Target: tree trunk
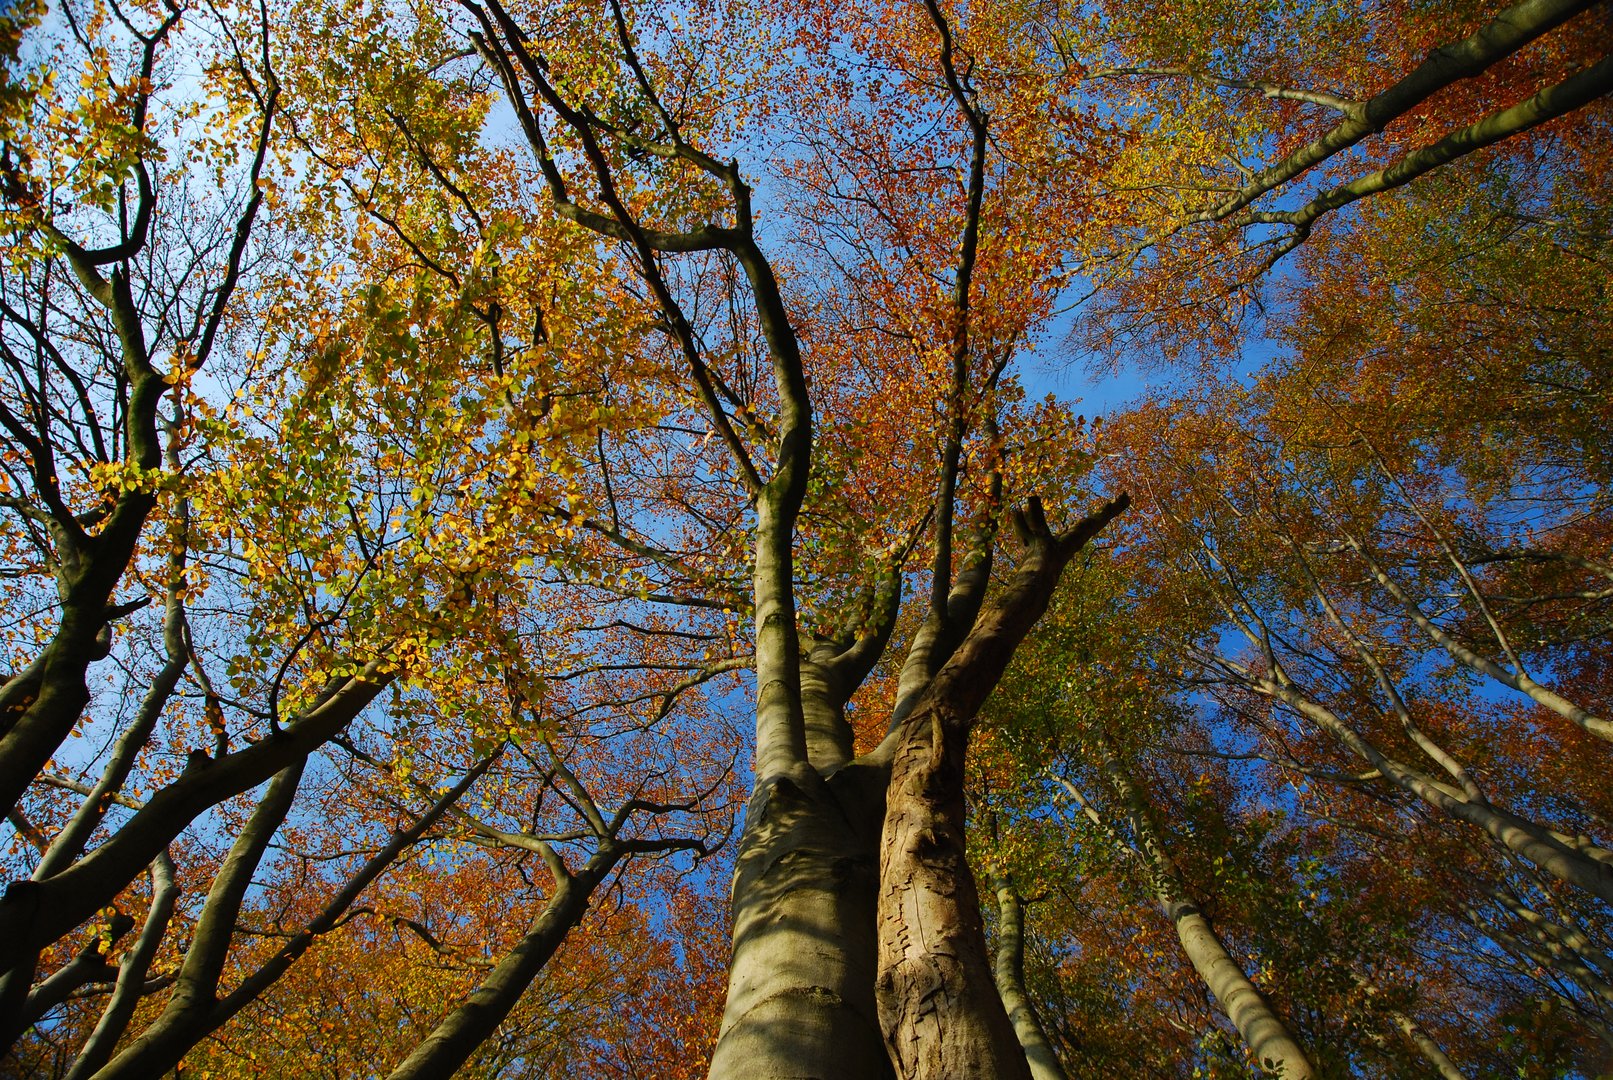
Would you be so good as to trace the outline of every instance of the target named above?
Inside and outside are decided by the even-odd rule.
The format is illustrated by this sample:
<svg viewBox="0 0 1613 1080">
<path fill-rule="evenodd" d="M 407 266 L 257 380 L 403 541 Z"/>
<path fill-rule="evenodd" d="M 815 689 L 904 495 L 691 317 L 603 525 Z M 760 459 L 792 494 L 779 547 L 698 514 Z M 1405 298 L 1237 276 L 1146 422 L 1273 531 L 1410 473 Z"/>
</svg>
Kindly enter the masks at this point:
<svg viewBox="0 0 1613 1080">
<path fill-rule="evenodd" d="M 1492 802 L 1479 802 L 1409 766 L 1386 756 L 1330 709 L 1310 699 L 1292 687 L 1261 676 L 1246 677 L 1248 685 L 1267 696 L 1283 702 L 1333 735 L 1341 744 L 1380 771 L 1391 784 L 1457 819 L 1478 827 L 1505 848 L 1562 881 L 1585 890 L 1613 905 L 1613 868 L 1597 857 L 1608 853 L 1603 849 L 1573 845 L 1572 838 L 1560 839 L 1549 830 Z"/>
<path fill-rule="evenodd" d="M 1032 1078 L 1025 1054 L 997 991 L 985 945 L 978 892 L 965 856 L 963 778 L 967 731 L 944 723 L 938 710 L 928 701 L 915 710 L 893 763 L 880 864 L 880 967 L 878 993 L 881 1027 L 900 1080 L 940 1080 L 959 1077 Z"/>
<path fill-rule="evenodd" d="M 774 680 L 758 676 L 758 746 L 757 782 L 747 814 L 732 894 L 734 921 L 727 1003 L 709 1076 L 715 1079 L 884 1080 L 897 1062 L 901 1077 L 1029 1076 L 1028 1067 L 994 986 L 973 877 L 964 859 L 962 769 L 970 725 L 1025 634 L 1042 614 L 1061 570 L 1077 550 L 1130 502 L 1122 495 L 1060 536 L 1052 534 L 1035 499 L 1015 518 L 1028 552 L 1013 582 L 982 616 L 968 619 L 969 633 L 887 744 L 896 748 L 890 760 L 883 749 L 837 769 L 841 755 L 809 750 L 800 696 L 822 681 L 773 655 Z M 848 650 L 846 661 L 860 671 L 824 688 L 838 710 L 867 672 Z M 833 743 L 845 733 L 830 722 L 812 742 Z M 758 633 L 758 653 L 779 654 L 785 646 Z"/>
<path fill-rule="evenodd" d="M 609 874 L 621 856 L 619 850 L 607 847 L 594 855 L 580 872 L 558 879 L 553 895 L 532 923 L 527 933 L 452 1012 L 389 1074 L 388 1080 L 426 1080 L 454 1075 L 501 1024 L 567 936 L 585 915 L 593 892 Z"/>
<path fill-rule="evenodd" d="M 1465 1076 L 1434 1039 L 1424 1031 L 1411 1017 L 1397 1009 L 1390 1008 L 1389 1015 L 1399 1029 L 1440 1076 L 1442 1080 L 1468 1080 Z M 1352 973 L 1356 982 L 1369 996 L 1376 998 L 1381 994 L 1379 988 L 1359 973 Z M 1387 1039 L 1379 1039 L 1379 1043 L 1387 1050 Z"/>
<path fill-rule="evenodd" d="M 854 764 L 824 780 L 808 766 L 759 787 L 750 804 L 733 886 L 733 945 L 727 1002 L 710 1073 L 712 1080 L 886 1080 L 891 1072 L 878 1025 L 874 996 L 875 958 L 874 910 L 885 770 Z"/>
<path fill-rule="evenodd" d="M 1283 1080 L 1311 1080 L 1316 1074 L 1303 1050 L 1224 946 L 1205 917 L 1194 904 L 1183 901 L 1165 903 L 1166 913 L 1172 920 L 1184 950 L 1196 970 L 1237 1029 L 1258 1062 Z"/>
<path fill-rule="evenodd" d="M 1045 611 L 1064 568 L 1076 552 L 1130 503 L 1122 494 L 1063 534 L 1052 533 L 1037 498 L 1012 518 L 1025 552 L 1009 584 L 969 623 L 971 627 L 896 731 L 881 846 L 877 921 L 879 958 L 877 994 L 881 1027 L 898 1076 L 904 1080 L 934 1080 L 965 1076 L 1030 1078 L 1029 1066 L 996 988 L 983 932 L 978 891 L 965 855 L 964 764 L 970 733 L 981 706 L 1001 678 L 1020 643 Z"/>
<path fill-rule="evenodd" d="M 1392 1015 L 1397 1026 L 1415 1046 L 1429 1064 L 1433 1066 L 1443 1080 L 1468 1080 L 1452 1060 L 1434 1040 L 1406 1015 L 1397 1011 Z"/>
<path fill-rule="evenodd" d="M 1024 984 L 1024 904 L 1012 883 L 1003 877 L 995 883 L 999 909 L 998 940 L 995 971 L 997 988 L 1028 1062 L 1033 1080 L 1068 1080 L 1033 1006 Z"/>
<path fill-rule="evenodd" d="M 1285 1080 L 1309 1080 L 1317 1074 L 1297 1038 L 1246 975 L 1195 902 L 1190 887 L 1166 847 L 1149 805 L 1101 735 L 1098 740 L 1101 767 L 1113 790 L 1125 804 L 1136 851 L 1145 860 L 1161 907 L 1173 924 L 1186 955 L 1259 1064 Z"/>
</svg>

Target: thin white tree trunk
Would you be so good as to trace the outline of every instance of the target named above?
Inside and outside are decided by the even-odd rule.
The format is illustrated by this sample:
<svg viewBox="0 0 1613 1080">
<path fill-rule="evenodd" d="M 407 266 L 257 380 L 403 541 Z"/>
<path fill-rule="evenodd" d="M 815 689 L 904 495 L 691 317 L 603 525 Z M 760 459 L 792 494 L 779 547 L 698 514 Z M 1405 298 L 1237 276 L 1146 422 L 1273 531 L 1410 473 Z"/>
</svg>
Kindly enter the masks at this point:
<svg viewBox="0 0 1613 1080">
<path fill-rule="evenodd" d="M 1068 1080 L 1049 1040 L 1026 990 L 1024 976 L 1024 903 L 1011 881 L 1000 877 L 996 883 L 999 917 L 995 971 L 997 988 L 1028 1062 L 1033 1080 Z"/>
<path fill-rule="evenodd" d="M 1193 898 L 1191 890 L 1169 853 L 1140 793 L 1100 736 L 1098 746 L 1104 776 L 1125 807 L 1131 840 L 1123 839 L 1090 802 L 1068 780 L 1058 779 L 1091 820 L 1127 845 L 1144 864 L 1162 910 L 1171 921 L 1186 956 L 1259 1063 L 1284 1080 L 1312 1080 L 1317 1074 L 1297 1037 L 1243 972 Z"/>
</svg>

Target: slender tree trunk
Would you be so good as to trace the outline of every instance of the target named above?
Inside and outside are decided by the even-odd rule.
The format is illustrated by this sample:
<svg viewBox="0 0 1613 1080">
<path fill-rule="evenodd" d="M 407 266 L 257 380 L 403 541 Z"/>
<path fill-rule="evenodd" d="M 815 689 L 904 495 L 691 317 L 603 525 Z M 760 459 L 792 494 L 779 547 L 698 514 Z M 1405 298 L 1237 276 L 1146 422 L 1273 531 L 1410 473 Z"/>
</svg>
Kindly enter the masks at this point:
<svg viewBox="0 0 1613 1080">
<path fill-rule="evenodd" d="M 379 672 L 379 662 L 374 662 L 354 676 L 332 681 L 314 705 L 274 735 L 213 760 L 198 751 L 179 777 L 159 790 L 107 840 L 72 865 L 44 881 L 11 882 L 0 901 L 0 969 L 10 970 L 88 919 L 109 903 L 199 815 L 226 799 L 251 789 L 306 756 L 347 725 L 395 676 Z"/>
<path fill-rule="evenodd" d="M 152 864 L 153 897 L 143 929 L 135 946 L 121 962 L 116 984 L 102 1015 L 67 1074 L 67 1080 L 81 1080 L 94 1074 L 110 1059 L 120 1038 L 124 1035 L 139 1003 L 151 964 L 161 946 L 175 907 L 178 895 L 171 858 L 166 853 Z"/>
<path fill-rule="evenodd" d="M 111 1030 L 114 1020 L 126 1027 L 132 1013 L 115 1016 L 116 996 L 72 1068 L 74 1076 L 89 1075 L 95 1080 L 125 1080 L 163 1074 L 177 1067 L 195 1043 L 220 1028 L 275 983 L 318 937 L 334 929 L 353 902 L 407 848 L 418 841 L 491 765 L 496 755 L 485 760 L 444 793 L 414 825 L 399 831 L 371 858 L 313 921 L 299 934 L 289 938 L 269 960 L 238 983 L 228 995 L 218 999 L 216 983 L 194 1009 L 177 1012 L 166 1010 L 114 1060 L 107 1062 L 123 1032 Z M 155 895 L 149 919 L 170 919 L 174 897 L 171 888 L 166 899 L 167 913 L 161 912 Z M 163 864 L 154 864 L 154 892 L 159 894 L 166 857 Z M 139 946 L 123 964 L 142 963 L 135 956 Z M 125 980 L 120 971 L 117 988 L 121 991 Z M 103 1030 L 108 1034 L 97 1050 Z"/>
<path fill-rule="evenodd" d="M 999 916 L 995 972 L 997 988 L 1028 1062 L 1033 1080 L 1068 1080 L 1049 1040 L 1025 988 L 1024 973 L 1024 904 L 1012 882 L 1000 877 L 996 882 Z"/>
<path fill-rule="evenodd" d="M 1309 1080 L 1317 1075 L 1299 1040 L 1246 975 L 1195 902 L 1180 895 L 1187 891 L 1173 862 L 1159 858 L 1164 853 L 1151 829 L 1146 846 L 1165 885 L 1159 892 L 1161 906 L 1172 923 L 1186 956 L 1238 1031 L 1257 1062 L 1287 1080 Z"/>
<path fill-rule="evenodd" d="M 1393 1017 L 1397 1026 L 1408 1039 L 1415 1045 L 1422 1056 L 1438 1073 L 1443 1080 L 1468 1080 L 1465 1076 L 1434 1039 L 1405 1014 L 1395 1011 Z"/>
<path fill-rule="evenodd" d="M 592 894 L 621 857 L 619 851 L 608 848 L 595 854 L 580 872 L 560 878 L 555 891 L 523 937 L 459 1006 L 447 1015 L 419 1045 L 389 1075 L 387 1080 L 434 1080 L 454 1075 L 494 1032 L 571 931 L 584 917 Z"/>
<path fill-rule="evenodd" d="M 1209 922 L 1195 904 L 1185 901 L 1167 902 L 1163 904 L 1189 960 L 1237 1029 L 1258 1062 L 1285 1080 L 1309 1080 L 1317 1075 L 1295 1038 L 1227 950 Z"/>
<path fill-rule="evenodd" d="M 1391 1008 L 1388 1013 L 1396 1026 L 1417 1049 L 1419 1053 L 1435 1070 L 1443 1080 L 1468 1080 L 1465 1076 L 1434 1039 L 1418 1025 L 1411 1017 L 1397 1009 Z M 1365 977 L 1357 973 L 1352 973 L 1356 982 L 1371 997 L 1379 997 L 1380 989 Z M 1380 1043 L 1387 1050 L 1387 1039 L 1382 1039 Z"/>
<path fill-rule="evenodd" d="M 242 906 L 262 859 L 290 811 L 306 768 L 306 759 L 301 759 L 276 775 L 245 822 L 216 873 L 198 918 L 169 1000 L 155 1020 L 108 1062 L 112 1047 L 92 1038 L 85 1050 L 84 1064 L 74 1063 L 73 1077 L 93 1076 L 98 1080 L 160 1076 L 174 1067 L 207 1030 L 207 1016 L 214 1005 Z"/>
<path fill-rule="evenodd" d="M 1331 733 L 1340 743 L 1379 770 L 1390 783 L 1457 819 L 1478 827 L 1504 847 L 1553 876 L 1613 904 L 1613 867 L 1594 856 L 1606 850 L 1573 845 L 1572 838 L 1560 839 L 1549 830 L 1494 803 L 1475 800 L 1382 753 L 1333 712 L 1291 687 L 1240 669 L 1253 689 L 1283 702 Z"/>
<path fill-rule="evenodd" d="M 1184 952 L 1258 1063 L 1287 1080 L 1309 1080 L 1317 1075 L 1298 1038 L 1249 979 L 1194 900 L 1189 885 L 1165 846 L 1148 804 L 1101 736 L 1098 741 L 1102 772 L 1125 807 L 1134 852 L 1143 859 L 1161 907 L 1175 929 Z M 1071 794 L 1080 794 L 1066 782 Z"/>
</svg>

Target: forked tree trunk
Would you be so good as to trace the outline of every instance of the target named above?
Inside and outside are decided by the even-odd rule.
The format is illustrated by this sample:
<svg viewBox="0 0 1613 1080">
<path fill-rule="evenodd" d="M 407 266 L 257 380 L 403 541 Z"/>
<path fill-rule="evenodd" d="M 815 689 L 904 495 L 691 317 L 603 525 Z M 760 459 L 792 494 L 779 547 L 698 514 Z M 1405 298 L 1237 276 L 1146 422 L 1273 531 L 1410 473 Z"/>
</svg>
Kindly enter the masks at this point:
<svg viewBox="0 0 1613 1080">
<path fill-rule="evenodd" d="M 1053 535 L 1035 498 L 1013 519 L 1025 552 L 1010 582 L 986 605 L 896 732 L 881 851 L 878 917 L 879 975 L 877 989 L 881 1028 L 900 1080 L 942 1080 L 970 1076 L 1031 1079 L 1028 1063 L 995 985 L 993 969 L 985 944 L 977 887 L 965 855 L 964 761 L 973 722 L 1023 639 L 1045 611 L 1064 567 L 1079 549 L 1130 502 L 1124 494 L 1066 533 Z"/>
<path fill-rule="evenodd" d="M 961 622 L 972 628 L 889 740 L 892 757 L 878 752 L 845 764 L 834 718 L 883 646 L 856 660 L 854 647 L 834 662 L 847 661 L 826 687 L 814 691 L 820 671 L 794 685 L 829 702 L 820 738 L 801 737 L 807 761 L 780 759 L 759 774 L 746 821 L 732 895 L 734 922 L 727 1004 L 709 1076 L 717 1080 L 886 1080 L 898 1061 L 901 1077 L 1021 1077 L 1029 1080 L 1029 1070 L 994 984 L 973 877 L 964 859 L 962 769 L 970 724 L 1023 636 L 1044 611 L 1060 570 L 1083 544 L 1128 504 L 1123 495 L 1064 535 L 1053 536 L 1035 503 L 1018 520 L 1028 553 L 1014 581 L 983 615 Z"/>
</svg>

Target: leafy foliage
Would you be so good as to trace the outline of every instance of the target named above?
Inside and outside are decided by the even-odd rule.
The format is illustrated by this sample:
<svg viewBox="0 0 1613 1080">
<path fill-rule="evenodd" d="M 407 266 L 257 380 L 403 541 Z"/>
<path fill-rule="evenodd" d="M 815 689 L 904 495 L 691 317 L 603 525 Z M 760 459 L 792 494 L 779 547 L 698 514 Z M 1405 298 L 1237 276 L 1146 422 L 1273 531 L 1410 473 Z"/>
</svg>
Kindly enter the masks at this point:
<svg viewBox="0 0 1613 1080">
<path fill-rule="evenodd" d="M 1605 5 L 1194 1 L 1157 6 L 1020 0 L 835 3 L 326 0 L 304 4 L 62 0 L 0 11 L 0 795 L 7 811 L 0 918 L 0 1040 L 19 1076 L 298 1075 L 879 1076 L 1598 1076 L 1613 1062 L 1610 605 L 1609 38 Z M 1039 389 L 1049 354 L 1163 380 L 1102 421 Z"/>
</svg>

